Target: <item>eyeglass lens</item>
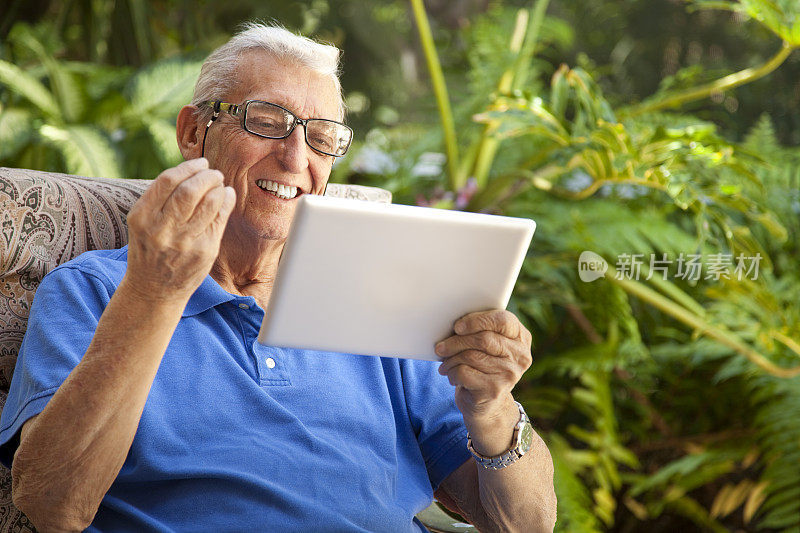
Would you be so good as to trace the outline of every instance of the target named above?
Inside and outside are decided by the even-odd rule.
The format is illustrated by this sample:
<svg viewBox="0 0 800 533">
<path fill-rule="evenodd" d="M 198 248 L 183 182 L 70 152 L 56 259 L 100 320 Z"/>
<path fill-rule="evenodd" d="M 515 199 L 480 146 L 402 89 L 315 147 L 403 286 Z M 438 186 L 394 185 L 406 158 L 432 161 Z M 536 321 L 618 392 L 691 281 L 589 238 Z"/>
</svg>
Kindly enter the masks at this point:
<svg viewBox="0 0 800 533">
<path fill-rule="evenodd" d="M 275 105 L 261 102 L 250 102 L 246 109 L 245 118 L 245 125 L 247 130 L 259 135 L 272 138 L 282 138 L 287 137 L 294 123 L 294 116 L 285 110 Z M 348 149 L 352 135 L 352 130 L 339 123 L 322 119 L 309 119 L 305 124 L 305 135 L 307 143 L 313 148 L 325 154 L 338 156 L 343 155 Z"/>
</svg>

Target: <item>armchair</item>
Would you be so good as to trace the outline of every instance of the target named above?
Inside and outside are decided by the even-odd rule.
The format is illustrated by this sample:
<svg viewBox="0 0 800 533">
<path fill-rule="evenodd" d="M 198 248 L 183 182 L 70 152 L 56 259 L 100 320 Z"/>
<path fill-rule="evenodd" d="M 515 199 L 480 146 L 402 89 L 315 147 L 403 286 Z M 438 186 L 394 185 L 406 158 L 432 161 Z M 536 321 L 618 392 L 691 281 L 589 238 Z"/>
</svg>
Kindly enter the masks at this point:
<svg viewBox="0 0 800 533">
<path fill-rule="evenodd" d="M 151 182 L 147 180 L 131 180 L 83 177 L 20 169 L 0 168 L 0 410 L 5 403 L 21 342 L 26 329 L 30 306 L 37 286 L 47 272 L 87 250 L 119 248 L 127 244 L 126 214 Z M 34 531 L 33 524 L 12 504 L 10 471 L 0 465 L 0 533 Z M 391 192 L 382 189 L 352 185 L 330 184 L 325 195 L 391 203 Z M 461 525 L 448 529 L 455 521 L 434 505 L 419 516 L 434 531 L 473 531 Z"/>
</svg>

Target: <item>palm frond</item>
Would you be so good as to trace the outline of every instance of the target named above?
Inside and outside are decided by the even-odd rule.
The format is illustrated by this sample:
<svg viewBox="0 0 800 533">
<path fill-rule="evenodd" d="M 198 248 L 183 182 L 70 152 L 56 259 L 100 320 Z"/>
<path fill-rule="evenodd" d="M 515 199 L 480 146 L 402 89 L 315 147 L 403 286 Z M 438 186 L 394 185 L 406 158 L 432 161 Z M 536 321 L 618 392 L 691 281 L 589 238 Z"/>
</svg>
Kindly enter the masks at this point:
<svg viewBox="0 0 800 533">
<path fill-rule="evenodd" d="M 554 481 L 558 502 L 556 531 L 568 533 L 580 531 L 586 533 L 601 533 L 605 529 L 594 513 L 592 495 L 576 472 L 575 466 L 565 457 L 570 447 L 565 440 L 554 434 L 548 445 L 552 454 L 554 465 Z"/>
<path fill-rule="evenodd" d="M 765 482 L 764 499 L 756 514 L 756 520 L 760 527 L 777 529 L 783 531 L 796 531 L 800 526 L 800 425 L 797 420 L 797 415 L 800 411 L 800 379 L 777 380 L 764 377 L 753 380 L 752 384 L 757 394 L 757 410 L 755 421 L 758 441 L 762 451 L 764 466 L 760 481 Z"/>
<path fill-rule="evenodd" d="M 30 112 L 24 109 L 10 108 L 4 108 L 0 107 L 0 160 L 12 158 L 31 140 L 35 132 L 32 122 L 33 119 Z"/>
<path fill-rule="evenodd" d="M 21 98 L 29 101 L 45 116 L 49 119 L 61 123 L 62 117 L 59 106 L 53 95 L 39 80 L 27 73 L 17 66 L 4 60 L 0 60 L 0 83 L 13 93 L 15 97 Z"/>
<path fill-rule="evenodd" d="M 75 77 L 58 61 L 46 50 L 44 45 L 35 35 L 31 28 L 24 25 L 16 26 L 12 36 L 15 43 L 28 49 L 35 55 L 46 69 L 53 93 L 61 108 L 61 114 L 66 122 L 75 122 L 82 115 L 89 104 L 87 96 Z"/>
<path fill-rule="evenodd" d="M 153 142 L 153 147 L 163 167 L 167 168 L 177 165 L 182 161 L 182 157 L 177 145 L 175 133 L 175 126 L 162 119 L 154 119 L 147 122 L 146 127 L 148 133 L 151 137 Z"/>
<path fill-rule="evenodd" d="M 44 142 L 59 152 L 64 160 L 67 172 L 79 175 L 97 177 L 118 177 L 122 175 L 115 151 L 109 140 L 99 129 L 89 126 L 75 126 L 69 125 L 61 127 L 50 125 L 44 125 L 39 129 L 39 134 Z"/>
<path fill-rule="evenodd" d="M 130 107 L 126 113 L 129 118 L 135 120 L 148 120 L 154 117 L 161 118 L 174 119 L 181 107 L 191 100 L 194 85 L 199 73 L 202 62 L 179 59 L 170 59 L 157 62 L 145 69 L 136 73 L 127 85 L 126 90 L 130 103 Z"/>
</svg>

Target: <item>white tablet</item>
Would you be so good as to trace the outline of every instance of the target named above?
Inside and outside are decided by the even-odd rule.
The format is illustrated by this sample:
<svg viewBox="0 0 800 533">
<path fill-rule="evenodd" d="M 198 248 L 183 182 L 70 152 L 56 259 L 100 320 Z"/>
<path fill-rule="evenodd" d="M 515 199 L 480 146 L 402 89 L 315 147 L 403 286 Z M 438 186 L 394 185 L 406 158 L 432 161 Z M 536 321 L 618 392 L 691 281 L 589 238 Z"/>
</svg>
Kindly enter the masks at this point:
<svg viewBox="0 0 800 533">
<path fill-rule="evenodd" d="M 458 318 L 470 312 L 506 308 L 535 228 L 532 220 L 428 208 L 378 203 L 303 194 L 298 200 L 298 205 L 280 261 L 274 285 L 258 339 L 263 345 L 368 355 L 440 360 L 434 353 L 435 343 L 453 334 L 453 325 Z"/>
</svg>

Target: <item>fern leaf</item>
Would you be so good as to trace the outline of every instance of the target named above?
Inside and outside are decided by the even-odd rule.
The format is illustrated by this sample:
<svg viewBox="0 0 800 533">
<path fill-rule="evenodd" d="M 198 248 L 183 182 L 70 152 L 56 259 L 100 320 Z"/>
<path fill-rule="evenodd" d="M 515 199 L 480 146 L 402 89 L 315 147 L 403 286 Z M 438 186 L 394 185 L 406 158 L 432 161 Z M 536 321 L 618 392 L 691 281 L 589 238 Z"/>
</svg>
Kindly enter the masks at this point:
<svg viewBox="0 0 800 533">
<path fill-rule="evenodd" d="M 29 143 L 35 131 L 33 127 L 31 115 L 29 111 L 21 109 L 10 108 L 0 110 L 0 160 L 4 160 L 12 157 L 23 147 Z"/>
<path fill-rule="evenodd" d="M 565 457 L 565 452 L 569 451 L 569 446 L 563 438 L 554 435 L 549 447 L 552 453 L 554 465 L 554 483 L 557 496 L 557 511 L 558 519 L 555 530 L 559 532 L 568 532 L 599 533 L 604 530 L 594 512 L 594 504 L 592 496 L 583 482 L 576 473 Z"/>
<path fill-rule="evenodd" d="M 64 160 L 67 172 L 80 175 L 95 177 L 121 177 L 121 171 L 117 161 L 117 156 L 111 143 L 101 131 L 91 126 L 70 126 L 58 127 L 50 125 L 44 125 L 39 129 L 39 134 L 44 142 L 59 152 Z"/>
<path fill-rule="evenodd" d="M 755 420 L 760 444 L 766 465 L 760 479 L 765 484 L 762 496 L 763 502 L 755 513 L 751 508 L 750 513 L 756 515 L 758 525 L 763 528 L 772 528 L 789 531 L 796 531 L 800 526 L 800 424 L 797 419 L 796 413 L 800 412 L 800 379 L 778 381 L 766 377 L 754 380 L 753 387 L 759 394 L 753 396 L 762 398 Z"/>
<path fill-rule="evenodd" d="M 174 118 L 182 106 L 189 103 L 192 96 L 193 88 L 200 71 L 201 62 L 172 59 L 158 62 L 134 75 L 126 87 L 126 92 L 130 97 L 131 106 L 127 114 L 140 120 L 144 117 Z"/>
<path fill-rule="evenodd" d="M 632 484 L 628 496 L 635 497 L 647 491 L 673 484 L 681 489 L 685 493 L 716 479 L 720 476 L 731 472 L 735 467 L 734 460 L 743 456 L 746 451 L 734 451 L 710 450 L 694 454 L 687 455 L 665 465 L 655 473 Z"/>
<path fill-rule="evenodd" d="M 67 122 L 74 122 L 81 116 L 88 105 L 88 99 L 75 78 L 69 71 L 46 50 L 44 45 L 34 34 L 30 27 L 25 25 L 16 26 L 12 39 L 17 43 L 29 49 L 41 62 L 47 71 L 52 87 L 53 93 L 61 108 L 61 114 Z"/>
<path fill-rule="evenodd" d="M 182 160 L 182 156 L 176 142 L 175 126 L 165 120 L 155 119 L 146 123 L 146 128 L 153 141 L 155 151 L 160 161 L 164 167 L 171 167 L 179 164 Z"/>
<path fill-rule="evenodd" d="M 772 154 L 779 150 L 780 146 L 771 117 L 768 113 L 763 113 L 760 117 L 757 122 L 750 130 L 745 138 L 744 147 L 756 153 L 763 155 L 767 155 Z"/>
<path fill-rule="evenodd" d="M 7 89 L 19 96 L 28 100 L 46 116 L 49 118 L 60 122 L 62 118 L 58 104 L 52 93 L 38 80 L 15 65 L 6 61 L 0 60 L 0 84 L 5 85 Z"/>
</svg>

